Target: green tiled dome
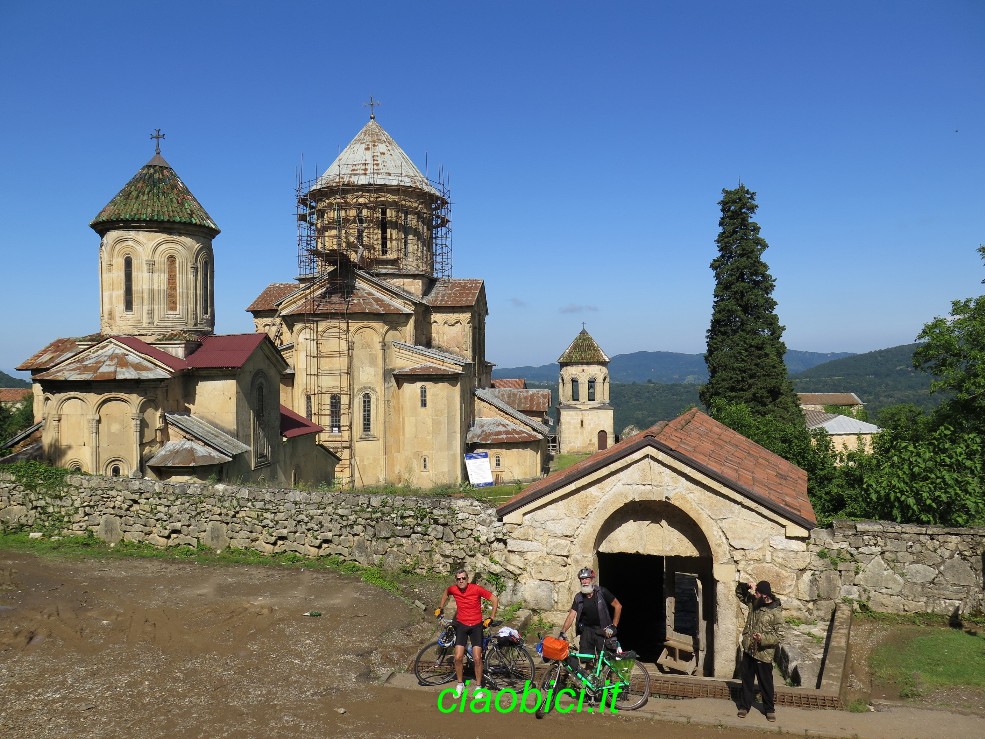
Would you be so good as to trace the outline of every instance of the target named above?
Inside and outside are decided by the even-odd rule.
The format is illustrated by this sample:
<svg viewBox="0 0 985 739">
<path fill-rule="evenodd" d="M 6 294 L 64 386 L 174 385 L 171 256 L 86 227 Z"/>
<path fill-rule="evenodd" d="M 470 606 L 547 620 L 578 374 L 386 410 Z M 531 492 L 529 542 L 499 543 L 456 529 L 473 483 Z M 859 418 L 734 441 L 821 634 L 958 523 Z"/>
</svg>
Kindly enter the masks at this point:
<svg viewBox="0 0 985 739">
<path fill-rule="evenodd" d="M 142 168 L 100 212 L 89 225 L 101 235 L 115 226 L 141 222 L 156 222 L 195 225 L 210 231 L 213 237 L 219 233 L 219 229 L 205 210 L 167 162 L 158 153 Z"/>
<path fill-rule="evenodd" d="M 607 364 L 610 360 L 586 330 L 582 330 L 568 348 L 557 361 L 563 364 Z"/>
</svg>

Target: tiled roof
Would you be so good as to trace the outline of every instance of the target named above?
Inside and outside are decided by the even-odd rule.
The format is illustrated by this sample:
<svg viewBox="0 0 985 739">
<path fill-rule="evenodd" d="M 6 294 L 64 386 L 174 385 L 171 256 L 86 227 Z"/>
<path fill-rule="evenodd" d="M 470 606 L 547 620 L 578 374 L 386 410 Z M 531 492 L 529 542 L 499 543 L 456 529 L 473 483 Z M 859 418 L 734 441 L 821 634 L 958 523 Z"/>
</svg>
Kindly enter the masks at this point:
<svg viewBox="0 0 985 739">
<path fill-rule="evenodd" d="M 292 411 L 284 405 L 280 405 L 280 432 L 282 437 L 290 438 L 324 431 L 323 427 L 310 421 L 304 417 Z"/>
<path fill-rule="evenodd" d="M 491 389 L 477 389 L 474 394 L 478 398 L 484 401 L 511 418 L 532 429 L 537 433 L 545 437 L 551 434 L 551 430 L 545 425 L 527 416 L 500 399 Z"/>
<path fill-rule="evenodd" d="M 200 467 L 227 463 L 233 458 L 194 440 L 186 439 L 179 439 L 166 442 L 161 448 L 146 464 L 151 467 Z"/>
<path fill-rule="evenodd" d="M 41 380 L 72 381 L 158 380 L 168 378 L 184 368 L 184 361 L 131 337 L 111 337 L 93 347 L 88 348 L 36 376 Z"/>
<path fill-rule="evenodd" d="M 524 428 L 505 419 L 499 418 L 476 418 L 466 437 L 466 444 L 490 444 L 521 443 L 535 441 L 543 438 L 529 429 Z"/>
<path fill-rule="evenodd" d="M 480 279 L 464 279 L 442 278 L 436 281 L 429 292 L 425 297 L 425 301 L 432 307 L 470 307 L 475 305 L 484 288 L 484 282 Z"/>
<path fill-rule="evenodd" d="M 600 364 L 607 364 L 610 360 L 587 331 L 583 328 L 559 359 L 558 363 Z"/>
<path fill-rule="evenodd" d="M 80 350 L 79 341 L 75 338 L 59 338 L 48 344 L 15 368 L 20 371 L 31 370 L 41 370 L 49 368 L 75 354 Z"/>
<path fill-rule="evenodd" d="M 369 314 L 412 314 L 413 311 L 399 304 L 364 284 L 357 283 L 347 295 L 343 290 L 342 284 L 336 281 L 327 281 L 316 288 L 313 295 L 302 300 L 292 307 L 283 311 L 282 315 L 293 315 L 330 313 Z"/>
<path fill-rule="evenodd" d="M 218 227 L 187 187 L 160 154 L 156 154 L 99 213 L 89 225 L 98 232 L 104 233 L 118 224 L 141 222 L 180 223 L 204 227 L 214 236 L 219 233 Z"/>
<path fill-rule="evenodd" d="M 862 405 L 862 402 L 855 393 L 847 392 L 840 393 L 797 393 L 800 405 L 816 405 L 847 406 Z"/>
<path fill-rule="evenodd" d="M 18 403 L 25 398 L 32 395 L 32 388 L 0 388 L 0 403 Z"/>
<path fill-rule="evenodd" d="M 551 391 L 547 389 L 530 389 L 498 388 L 494 387 L 488 391 L 493 393 L 503 401 L 521 412 L 543 414 L 551 407 Z"/>
<path fill-rule="evenodd" d="M 291 283 L 273 283 L 267 286 L 261 293 L 246 309 L 247 312 L 259 311 L 276 310 L 279 301 L 296 291 L 302 287 L 296 282 Z"/>
<path fill-rule="evenodd" d="M 413 188 L 425 191 L 437 197 L 437 192 L 400 147 L 375 120 L 371 119 L 340 154 L 332 164 L 317 180 L 312 189 L 346 186 L 389 185 Z"/>
<path fill-rule="evenodd" d="M 461 369 L 455 369 L 428 364 L 422 364 L 410 367 L 394 369 L 392 374 L 396 376 L 425 376 L 444 377 L 462 375 Z"/>
<path fill-rule="evenodd" d="M 497 512 L 501 516 L 631 454 L 647 446 L 655 448 L 768 508 L 807 528 L 813 528 L 817 520 L 807 494 L 807 476 L 806 472 L 697 410 L 693 409 L 670 421 L 664 421 L 576 464 L 531 484 L 499 508 Z"/>
<path fill-rule="evenodd" d="M 186 361 L 189 367 L 207 369 L 221 368 L 236 369 L 240 368 L 267 338 L 266 333 L 251 333 L 247 334 L 221 335 L 211 335 L 203 338 L 201 347 L 189 356 Z"/>
<path fill-rule="evenodd" d="M 248 451 L 251 448 L 232 436 L 201 419 L 186 413 L 165 413 L 165 417 L 169 425 L 173 425 L 186 434 L 229 457 Z"/>
<path fill-rule="evenodd" d="M 505 389 L 507 388 L 522 389 L 526 388 L 526 383 L 524 379 L 520 378 L 502 378 L 498 379 L 491 379 L 491 385 L 493 389 Z"/>
</svg>

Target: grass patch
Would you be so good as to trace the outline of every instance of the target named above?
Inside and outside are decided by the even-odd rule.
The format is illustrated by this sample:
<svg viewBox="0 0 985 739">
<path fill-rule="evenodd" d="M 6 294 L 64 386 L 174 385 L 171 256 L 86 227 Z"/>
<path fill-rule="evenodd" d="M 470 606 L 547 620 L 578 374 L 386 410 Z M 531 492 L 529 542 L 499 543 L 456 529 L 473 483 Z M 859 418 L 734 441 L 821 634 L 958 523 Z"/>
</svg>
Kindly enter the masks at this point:
<svg viewBox="0 0 985 739">
<path fill-rule="evenodd" d="M 967 630 L 913 626 L 896 630 L 892 638 L 875 649 L 871 657 L 873 675 L 898 687 L 900 696 L 904 698 L 918 697 L 938 688 L 957 687 L 985 688 L 985 638 L 975 630 Z"/>
<path fill-rule="evenodd" d="M 591 456 L 590 454 L 557 454 L 554 458 L 551 464 L 551 472 L 563 470 Z"/>
</svg>

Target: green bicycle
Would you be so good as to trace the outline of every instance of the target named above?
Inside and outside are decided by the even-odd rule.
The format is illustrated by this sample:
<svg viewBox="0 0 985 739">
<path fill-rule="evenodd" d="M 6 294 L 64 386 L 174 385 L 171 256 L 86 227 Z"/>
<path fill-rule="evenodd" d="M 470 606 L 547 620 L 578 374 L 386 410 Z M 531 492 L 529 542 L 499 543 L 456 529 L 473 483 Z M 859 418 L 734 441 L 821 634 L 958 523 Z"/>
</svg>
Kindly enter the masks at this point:
<svg viewBox="0 0 985 739">
<path fill-rule="evenodd" d="M 547 671 L 540 683 L 542 700 L 535 712 L 536 718 L 541 719 L 557 706 L 558 697 L 568 681 L 572 683 L 571 695 L 578 689 L 598 706 L 597 711 L 606 711 L 607 704 L 613 706 L 612 710 L 636 710 L 646 703 L 650 694 L 650 679 L 648 671 L 638 660 L 635 652 L 629 651 L 618 653 L 603 649 L 599 654 L 570 652 L 554 653 L 555 659 L 544 658 L 550 662 Z M 566 661 L 569 656 L 592 661 L 591 670 L 577 670 Z"/>
</svg>

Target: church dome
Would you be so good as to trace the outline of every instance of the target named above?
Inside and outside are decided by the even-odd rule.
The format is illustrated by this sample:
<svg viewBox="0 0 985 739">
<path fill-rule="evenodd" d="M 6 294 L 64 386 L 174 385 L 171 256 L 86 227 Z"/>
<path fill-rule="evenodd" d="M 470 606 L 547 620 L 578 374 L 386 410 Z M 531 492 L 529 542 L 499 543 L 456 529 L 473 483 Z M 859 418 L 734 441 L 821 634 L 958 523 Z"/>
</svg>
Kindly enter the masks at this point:
<svg viewBox="0 0 985 739">
<path fill-rule="evenodd" d="M 204 228 L 212 238 L 220 232 L 216 224 L 171 167 L 160 154 L 156 153 L 102 210 L 89 225 L 98 233 L 104 234 L 111 229 L 135 224 L 158 223 L 184 224 Z"/>
<path fill-rule="evenodd" d="M 391 136 L 376 122 L 375 118 L 371 118 L 331 165 L 316 181 L 311 190 L 342 187 L 356 187 L 378 185 L 405 187 L 424 191 L 440 199 L 440 195 Z"/>
</svg>

